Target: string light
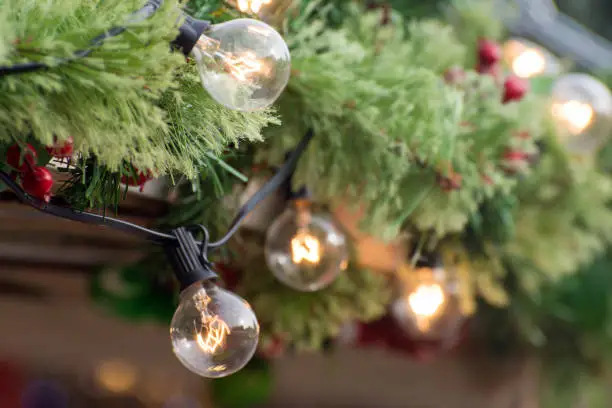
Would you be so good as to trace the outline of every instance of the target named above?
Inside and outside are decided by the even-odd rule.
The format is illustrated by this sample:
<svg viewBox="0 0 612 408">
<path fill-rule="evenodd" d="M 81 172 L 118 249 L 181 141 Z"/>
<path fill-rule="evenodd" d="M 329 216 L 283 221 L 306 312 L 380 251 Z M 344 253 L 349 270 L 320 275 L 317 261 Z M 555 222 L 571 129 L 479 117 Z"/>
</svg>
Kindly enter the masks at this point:
<svg viewBox="0 0 612 408">
<path fill-rule="evenodd" d="M 560 70 L 560 64 L 558 59 L 544 48 L 530 41 L 520 38 L 514 38 L 507 41 L 504 45 L 504 60 L 514 74 L 522 78 L 530 78 L 545 74 L 551 75 L 558 74 Z"/>
<path fill-rule="evenodd" d="M 391 306 L 391 314 L 401 328 L 408 334 L 416 339 L 439 340 L 452 339 L 457 335 L 464 318 L 459 306 L 452 278 L 440 262 L 438 258 L 433 261 L 419 261 L 416 266 L 404 263 L 398 270 L 398 294 Z"/>
<path fill-rule="evenodd" d="M 572 134 L 577 135 L 582 133 L 587 129 L 593 120 L 594 116 L 594 109 L 588 104 L 575 100 L 571 100 L 560 103 L 553 103 L 552 112 L 555 118 Z"/>
<path fill-rule="evenodd" d="M 319 290 L 332 283 L 342 270 L 347 267 L 348 255 L 345 238 L 328 214 L 312 211 L 311 205 L 306 199 L 293 200 L 287 208 L 272 224 L 267 232 L 265 248 L 266 260 L 270 269 L 277 279 L 291 288 L 302 291 L 314 291 Z"/>
<path fill-rule="evenodd" d="M 282 37 L 270 26 L 258 20 L 246 19 L 238 19 L 207 27 L 188 52 L 196 61 L 203 85 L 218 102 L 232 109 L 244 111 L 260 110 L 270 106 L 278 97 L 288 83 L 291 68 L 289 51 Z"/>
<path fill-rule="evenodd" d="M 181 293 L 181 300 L 172 320 L 170 331 L 174 354 L 190 370 L 207 378 L 217 378 L 229 375 L 239 370 L 246 365 L 256 350 L 259 333 L 259 325 L 253 311 L 246 301 L 234 294 L 217 287 L 208 281 L 195 283 Z"/>
<path fill-rule="evenodd" d="M 182 288 L 181 299 L 170 326 L 170 335 L 175 355 L 186 368 L 204 377 L 215 378 L 227 376 L 243 368 L 253 356 L 257 347 L 259 335 L 259 323 L 249 304 L 242 298 L 213 284 L 217 277 L 208 258 L 208 251 L 225 245 L 238 230 L 241 224 L 254 208 L 290 179 L 300 157 L 315 134 L 309 130 L 274 176 L 256 193 L 246 201 L 232 222 L 227 232 L 218 241 L 210 242 L 207 229 L 203 225 L 196 226 L 204 235 L 203 241 L 199 242 L 194 239 L 194 227 L 177 227 L 169 234 L 149 229 L 126 221 L 103 215 L 80 211 L 46 202 L 27 194 L 8 173 L 0 170 L 0 180 L 21 202 L 49 215 L 93 225 L 103 225 L 139 235 L 163 246 L 174 273 Z M 132 388 L 136 375 L 133 371 L 116 382 L 115 366 L 106 364 L 99 369 L 99 380 L 116 391 Z M 344 245 L 343 237 L 329 234 L 330 242 L 335 245 Z M 344 255 L 340 260 L 340 266 L 347 260 L 346 248 L 342 247 Z"/>
<path fill-rule="evenodd" d="M 591 155 L 602 143 L 612 130 L 612 94 L 606 85 L 597 79 L 587 74 L 577 73 L 571 73 L 558 77 L 553 86 L 552 93 L 551 114 L 558 126 L 561 140 L 567 149 L 575 155 Z"/>
<path fill-rule="evenodd" d="M 420 284 L 413 292 L 408 295 L 408 300 L 407 304 L 415 315 L 418 328 L 422 331 L 427 331 L 430 329 L 432 320 L 438 316 L 442 310 L 446 300 L 446 297 L 441 286 L 437 284 Z"/>
</svg>

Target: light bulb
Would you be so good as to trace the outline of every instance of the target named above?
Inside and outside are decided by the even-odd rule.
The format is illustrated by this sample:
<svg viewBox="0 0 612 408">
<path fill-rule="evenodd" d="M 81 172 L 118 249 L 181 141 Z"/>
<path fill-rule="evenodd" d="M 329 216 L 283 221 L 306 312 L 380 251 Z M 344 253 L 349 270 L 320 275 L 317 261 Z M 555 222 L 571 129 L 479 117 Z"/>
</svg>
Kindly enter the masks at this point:
<svg viewBox="0 0 612 408">
<path fill-rule="evenodd" d="M 264 5 L 269 5 L 271 2 L 271 0 L 238 0 L 237 5 L 239 10 L 244 13 L 257 13 L 261 10 Z"/>
<path fill-rule="evenodd" d="M 182 364 L 191 371 L 204 377 L 212 378 L 225 377 L 243 368 L 255 353 L 258 341 L 259 327 L 256 317 L 248 303 L 236 295 L 209 283 L 198 282 L 185 289 L 181 294 L 181 301 L 172 319 L 170 332 L 174 353 Z"/>
<path fill-rule="evenodd" d="M 605 84 L 587 74 L 572 73 L 561 76 L 555 81 L 552 91 L 552 98 L 551 113 L 560 130 L 559 134 L 567 149 L 573 153 L 592 153 L 610 133 L 612 112 L 612 94 Z"/>
<path fill-rule="evenodd" d="M 197 63 L 202 83 L 213 98 L 223 105 L 231 109 L 243 111 L 261 110 L 271 105 L 280 95 L 288 82 L 291 68 L 289 51 L 282 37 L 271 27 L 263 22 L 251 19 L 238 19 L 214 25 L 199 38 L 191 53 Z"/>
<path fill-rule="evenodd" d="M 420 330 L 425 331 L 429 330 L 432 320 L 436 318 L 438 314 L 442 311 L 445 300 L 446 297 L 442 288 L 439 284 L 420 284 L 413 292 L 408 295 L 407 304 L 415 316 L 417 325 Z"/>
<path fill-rule="evenodd" d="M 512 69 L 517 76 L 524 78 L 528 78 L 544 73 L 546 66 L 546 62 L 542 53 L 537 50 L 526 50 L 515 59 L 512 65 Z"/>
<path fill-rule="evenodd" d="M 532 78 L 543 74 L 554 75 L 560 73 L 560 63 L 558 58 L 553 55 L 544 48 L 530 41 L 520 38 L 515 38 L 508 41 L 504 44 L 504 59 L 515 75 L 524 78 Z"/>
<path fill-rule="evenodd" d="M 593 109 L 589 104 L 574 100 L 570 100 L 562 103 L 553 103 L 552 112 L 557 121 L 562 124 L 570 133 L 576 135 L 580 134 L 586 130 L 592 122 L 594 115 Z"/>
<path fill-rule="evenodd" d="M 313 213 L 306 202 L 298 200 L 281 214 L 273 223 L 268 230 L 266 239 L 265 252 L 268 265 L 275 277 L 288 286 L 299 291 L 315 291 L 323 288 L 330 284 L 346 266 L 348 259 L 348 254 L 345 238 L 333 221 L 327 214 Z"/>
<path fill-rule="evenodd" d="M 452 339 L 457 335 L 464 318 L 459 308 L 458 300 L 454 292 L 454 285 L 445 270 L 441 267 L 419 267 L 413 268 L 404 264 L 405 271 L 401 274 L 398 296 L 391 306 L 391 314 L 400 327 L 415 339 L 438 340 Z"/>
</svg>

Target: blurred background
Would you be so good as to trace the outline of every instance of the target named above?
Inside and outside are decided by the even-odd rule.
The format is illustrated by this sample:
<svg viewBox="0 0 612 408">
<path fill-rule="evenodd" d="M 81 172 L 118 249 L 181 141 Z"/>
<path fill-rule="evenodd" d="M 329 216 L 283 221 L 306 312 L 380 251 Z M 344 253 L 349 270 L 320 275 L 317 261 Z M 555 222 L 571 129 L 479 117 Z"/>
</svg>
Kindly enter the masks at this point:
<svg viewBox="0 0 612 408">
<path fill-rule="evenodd" d="M 541 362 L 529 353 L 506 349 L 502 340 L 495 356 L 465 334 L 451 348 L 425 342 L 395 347 L 350 347 L 370 331 L 381 333 L 391 329 L 385 320 L 372 326 L 347 327 L 342 339 L 330 341 L 323 353 L 291 353 L 274 344 L 241 372 L 223 381 L 205 380 L 186 370 L 172 354 L 167 326 L 177 299 L 171 294 L 176 286 L 162 277 L 143 288 L 136 278 L 146 267 L 126 277 L 124 267 L 141 259 L 151 251 L 149 245 L 129 234 L 54 218 L 18 203 L 11 193 L 0 194 L 0 408 L 206 408 L 210 407 L 375 408 L 541 408 Z M 592 40 L 605 45 L 612 52 L 612 32 L 612 3 L 608 0 L 555 0 L 559 10 L 581 27 L 580 41 Z M 167 185 L 159 181 L 150 181 L 141 192 L 134 186 L 119 208 L 120 218 L 146 226 L 156 226 L 169 209 Z M 581 408 L 612 406 L 612 397 L 605 388 L 583 400 L 580 396 L 563 406 Z M 391 1 L 398 9 L 419 10 L 425 16 L 445 5 L 443 1 Z M 495 317 L 495 313 L 482 317 L 476 317 L 466 324 L 465 333 L 477 332 L 480 325 Z M 534 6 L 553 3 L 545 0 L 531 0 Z M 597 66 L 602 77 L 611 66 Z M 576 60 L 576 64 L 590 66 L 588 61 Z M 154 272 L 155 262 L 148 265 Z"/>
</svg>

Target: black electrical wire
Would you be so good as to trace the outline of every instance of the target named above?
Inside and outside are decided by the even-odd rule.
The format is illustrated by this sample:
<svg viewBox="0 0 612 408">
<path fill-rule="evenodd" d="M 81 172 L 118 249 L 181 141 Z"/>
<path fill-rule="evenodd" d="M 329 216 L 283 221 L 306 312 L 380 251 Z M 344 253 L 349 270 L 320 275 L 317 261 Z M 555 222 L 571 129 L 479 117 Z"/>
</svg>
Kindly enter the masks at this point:
<svg viewBox="0 0 612 408">
<path fill-rule="evenodd" d="M 123 26 L 119 26 L 110 29 L 106 32 L 94 38 L 91 43 L 91 48 L 77 51 L 71 57 L 58 59 L 53 66 L 66 64 L 89 56 L 93 52 L 94 48 L 100 46 L 108 38 L 120 35 L 127 29 Z M 39 62 L 29 62 L 8 66 L 0 66 L 0 77 L 10 75 L 27 73 L 51 68 L 52 66 Z M 144 7 L 132 14 L 131 22 L 139 22 L 151 16 L 161 5 L 164 0 L 148 0 Z"/>
<path fill-rule="evenodd" d="M 142 236 L 155 243 L 165 245 L 178 243 L 177 236 L 150 229 L 122 220 L 106 216 L 75 210 L 68 207 L 64 207 L 49 203 L 29 195 L 16 183 L 8 173 L 0 170 L 0 182 L 4 183 L 17 197 L 21 202 L 45 213 L 62 218 L 89 224 L 105 226 Z M 208 243 L 203 246 L 201 242 L 196 243 L 204 251 L 220 247 L 227 243 L 232 236 L 236 232 L 247 215 L 262 201 L 290 179 L 300 158 L 313 136 L 313 131 L 309 130 L 302 139 L 273 177 L 241 207 L 231 224 L 226 234 L 217 241 Z"/>
<path fill-rule="evenodd" d="M 238 229 L 241 223 L 246 217 L 259 203 L 273 192 L 286 183 L 292 176 L 298 161 L 314 134 L 311 128 L 302 138 L 299 143 L 289 156 L 283 165 L 271 179 L 242 206 L 232 222 L 227 233 L 219 240 L 208 244 L 208 248 L 216 248 L 225 244 Z"/>
</svg>

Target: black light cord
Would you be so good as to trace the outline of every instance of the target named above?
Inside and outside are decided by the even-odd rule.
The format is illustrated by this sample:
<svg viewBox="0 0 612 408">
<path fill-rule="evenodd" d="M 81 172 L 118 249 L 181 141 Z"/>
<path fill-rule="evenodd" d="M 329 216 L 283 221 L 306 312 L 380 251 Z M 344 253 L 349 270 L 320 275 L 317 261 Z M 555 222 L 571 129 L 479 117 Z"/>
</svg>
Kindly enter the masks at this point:
<svg viewBox="0 0 612 408">
<path fill-rule="evenodd" d="M 62 218 L 89 224 L 105 226 L 142 236 L 152 242 L 163 245 L 174 245 L 178 243 L 177 237 L 173 234 L 168 234 L 150 229 L 122 220 L 106 216 L 75 210 L 68 207 L 64 207 L 49 203 L 29 195 L 14 181 L 8 173 L 0 170 L 0 181 L 6 185 L 17 197 L 20 201 L 42 212 Z M 197 241 L 197 245 L 204 253 L 209 249 L 219 248 L 228 242 L 232 236 L 239 228 L 241 223 L 246 217 L 259 203 L 284 184 L 292 175 L 299 159 L 308 145 L 313 136 L 313 131 L 309 130 L 274 176 L 241 207 L 231 224 L 226 234 L 217 241 L 208 243 L 206 237 L 204 245 Z"/>
<path fill-rule="evenodd" d="M 225 244 L 238 229 L 241 223 L 252 210 L 263 200 L 273 192 L 285 184 L 292 176 L 298 161 L 314 134 L 311 128 L 302 138 L 299 143 L 273 177 L 241 207 L 231 224 L 227 233 L 219 240 L 208 244 L 208 248 L 216 248 Z"/>
<path fill-rule="evenodd" d="M 0 66 L 0 77 L 10 75 L 27 73 L 51 68 L 53 66 L 62 65 L 87 57 L 92 53 L 95 48 L 103 44 L 106 39 L 112 37 L 117 36 L 124 32 L 127 28 L 124 26 L 119 26 L 110 29 L 106 32 L 96 37 L 92 40 L 90 48 L 83 50 L 76 51 L 71 57 L 58 59 L 54 65 L 50 65 L 39 62 L 30 62 L 6 66 Z M 148 18 L 161 6 L 163 0 L 148 0 L 144 7 L 132 14 L 131 22 L 138 22 Z"/>
</svg>

